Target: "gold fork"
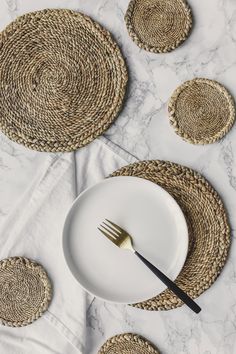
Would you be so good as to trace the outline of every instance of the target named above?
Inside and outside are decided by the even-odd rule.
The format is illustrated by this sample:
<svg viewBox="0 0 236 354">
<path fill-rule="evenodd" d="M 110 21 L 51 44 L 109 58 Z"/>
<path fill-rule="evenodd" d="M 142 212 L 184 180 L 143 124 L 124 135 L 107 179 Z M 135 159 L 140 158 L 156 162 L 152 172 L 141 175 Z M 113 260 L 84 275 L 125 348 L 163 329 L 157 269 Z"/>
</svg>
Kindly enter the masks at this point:
<svg viewBox="0 0 236 354">
<path fill-rule="evenodd" d="M 156 267 L 152 264 L 133 248 L 132 237 L 123 229 L 110 220 L 106 219 L 106 222 L 103 222 L 98 229 L 98 230 L 118 247 L 132 251 L 162 282 L 176 295 L 190 308 L 196 313 L 200 313 L 201 309 L 189 296 L 172 281 L 163 273 Z"/>
</svg>

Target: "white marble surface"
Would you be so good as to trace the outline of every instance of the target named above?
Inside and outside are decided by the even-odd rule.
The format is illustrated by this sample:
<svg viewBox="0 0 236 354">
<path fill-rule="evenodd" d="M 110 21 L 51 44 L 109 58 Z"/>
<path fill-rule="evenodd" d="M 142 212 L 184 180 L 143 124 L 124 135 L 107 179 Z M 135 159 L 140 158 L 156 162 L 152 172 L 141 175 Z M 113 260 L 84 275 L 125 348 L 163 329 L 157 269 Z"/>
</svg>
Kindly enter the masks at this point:
<svg viewBox="0 0 236 354">
<path fill-rule="evenodd" d="M 127 98 L 123 111 L 105 136 L 140 159 L 163 159 L 181 163 L 202 173 L 213 185 L 222 197 L 228 210 L 233 232 L 232 236 L 233 240 L 229 259 L 221 275 L 215 284 L 198 299 L 203 310 L 199 316 L 194 315 L 186 307 L 168 312 L 148 312 L 125 306 L 109 304 L 95 299 L 87 311 L 87 354 L 95 354 L 103 342 L 109 337 L 115 334 L 130 331 L 143 335 L 157 345 L 163 354 L 173 353 L 184 354 L 236 354 L 236 248 L 235 244 L 236 212 L 236 125 L 224 139 L 217 143 L 206 146 L 194 146 L 184 142 L 173 132 L 169 125 L 167 115 L 167 101 L 174 89 L 182 82 L 197 76 L 218 80 L 228 88 L 236 98 L 236 0 L 209 0 L 203 1 L 189 0 L 194 16 L 194 27 L 191 36 L 186 43 L 172 53 L 159 55 L 153 54 L 140 50 L 130 39 L 127 33 L 123 18 L 129 0 L 42 0 L 38 1 L 26 0 L 0 0 L 0 27 L 2 28 L 17 16 L 30 11 L 50 7 L 68 8 L 81 11 L 93 17 L 111 31 L 121 47 L 129 68 L 130 81 Z M 0 210 L 0 223 L 11 209 L 16 197 L 25 188 L 44 158 L 44 153 L 31 152 L 11 142 L 1 134 L 0 139 L 0 195 L 4 197 L 7 190 L 7 201 Z M 10 183 L 12 187 L 10 193 L 7 187 Z"/>
</svg>

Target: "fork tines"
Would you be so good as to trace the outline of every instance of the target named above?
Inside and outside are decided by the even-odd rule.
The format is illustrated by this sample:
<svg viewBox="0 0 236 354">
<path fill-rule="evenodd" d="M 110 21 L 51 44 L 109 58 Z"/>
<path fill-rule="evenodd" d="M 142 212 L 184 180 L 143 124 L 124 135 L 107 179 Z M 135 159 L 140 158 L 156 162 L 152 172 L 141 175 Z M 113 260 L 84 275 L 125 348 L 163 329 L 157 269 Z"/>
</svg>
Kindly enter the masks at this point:
<svg viewBox="0 0 236 354">
<path fill-rule="evenodd" d="M 104 237 L 105 236 L 111 241 L 116 244 L 119 244 L 119 241 L 122 235 L 122 233 L 124 230 L 117 225 L 111 221 L 105 218 L 106 222 L 103 222 L 98 229 L 99 231 L 103 233 Z"/>
</svg>

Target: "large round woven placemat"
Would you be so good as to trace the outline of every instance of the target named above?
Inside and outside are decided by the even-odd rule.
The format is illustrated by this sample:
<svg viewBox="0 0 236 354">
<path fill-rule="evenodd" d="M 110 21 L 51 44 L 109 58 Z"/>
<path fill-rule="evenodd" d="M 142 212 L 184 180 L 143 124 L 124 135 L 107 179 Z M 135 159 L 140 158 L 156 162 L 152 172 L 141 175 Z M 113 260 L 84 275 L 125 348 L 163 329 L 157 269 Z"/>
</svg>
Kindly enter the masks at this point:
<svg viewBox="0 0 236 354">
<path fill-rule="evenodd" d="M 124 60 L 118 47 L 111 37 L 109 33 L 98 24 L 83 14 L 68 10 L 54 9 L 49 9 L 23 15 L 7 26 L 0 36 L 0 129 L 11 139 L 30 148 L 42 151 L 72 151 L 90 142 L 107 129 L 119 112 L 124 97 L 127 80 L 127 72 Z"/>
<path fill-rule="evenodd" d="M 1 324 L 13 327 L 18 327 L 28 325 L 39 318 L 48 307 L 51 300 L 52 289 L 51 288 L 51 284 L 45 271 L 40 265 L 26 258 L 18 257 L 13 257 L 0 261 L 0 322 Z"/>
<path fill-rule="evenodd" d="M 126 166 L 113 173 L 112 176 L 134 176 L 147 179 L 161 186 L 174 197 L 184 212 L 189 228 L 189 237 L 190 243 L 188 255 L 184 266 L 175 283 L 180 286 L 190 297 L 196 298 L 200 295 L 212 285 L 221 271 L 226 261 L 230 244 L 230 229 L 224 207 L 220 198 L 216 192 L 206 180 L 201 175 L 186 167 L 173 163 L 161 161 L 145 161 Z M 176 308 L 184 304 L 168 289 L 162 293 L 155 297 L 146 301 L 133 305 L 136 307 L 148 310 L 167 310 Z"/>
<path fill-rule="evenodd" d="M 142 337 L 135 334 L 127 333 L 125 334 L 117 335 L 107 340 L 103 345 L 99 351 L 98 354 L 151 354 L 149 353 L 155 354 L 159 354 L 159 351 L 153 347 L 151 343 Z"/>
<path fill-rule="evenodd" d="M 125 20 L 128 32 L 132 39 L 139 47 L 151 52 L 158 53 L 163 53 L 171 51 L 177 47 L 184 41 L 185 41 L 189 34 L 192 26 L 192 17 L 190 8 L 185 0 L 131 0 L 128 7 L 125 17 Z"/>
<path fill-rule="evenodd" d="M 233 124 L 235 119 L 235 104 L 233 98 L 225 88 L 219 83 L 212 80 L 200 78 L 197 78 L 186 82 L 176 89 L 169 102 L 168 109 L 170 118 L 170 122 L 177 134 L 183 138 L 184 140 L 194 144 L 207 144 L 212 143 L 220 139 L 229 131 Z"/>
</svg>

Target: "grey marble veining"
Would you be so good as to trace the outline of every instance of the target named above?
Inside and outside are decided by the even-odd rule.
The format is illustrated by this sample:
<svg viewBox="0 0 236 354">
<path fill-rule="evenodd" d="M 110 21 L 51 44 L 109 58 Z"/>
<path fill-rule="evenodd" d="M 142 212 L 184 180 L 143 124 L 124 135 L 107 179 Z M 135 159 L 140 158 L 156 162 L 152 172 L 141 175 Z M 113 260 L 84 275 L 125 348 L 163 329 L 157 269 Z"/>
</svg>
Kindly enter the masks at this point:
<svg viewBox="0 0 236 354">
<path fill-rule="evenodd" d="M 140 49 L 132 42 L 127 33 L 123 18 L 128 4 L 128 0 L 42 0 L 38 1 L 26 0 L 0 0 L 0 29 L 4 27 L 17 16 L 27 12 L 49 7 L 68 8 L 81 11 L 91 16 L 109 29 L 119 44 L 125 57 L 129 71 L 129 84 L 126 101 L 121 114 L 106 134 L 108 138 L 129 152 L 141 159 L 161 159 L 174 161 L 196 169 L 210 181 L 222 197 L 227 208 L 233 232 L 232 236 L 233 240 L 229 260 L 221 275 L 214 285 L 198 299 L 203 310 L 198 317 L 185 307 L 167 312 L 150 312 L 139 310 L 127 306 L 108 304 L 95 298 L 87 310 L 87 354 L 95 354 L 103 342 L 109 337 L 115 334 L 129 331 L 141 334 L 155 343 L 163 354 L 236 354 L 236 248 L 235 244 L 236 214 L 236 124 L 223 140 L 217 143 L 205 146 L 195 146 L 182 141 L 173 131 L 169 125 L 167 111 L 167 102 L 174 89 L 182 82 L 197 76 L 218 80 L 223 84 L 236 96 L 236 0 L 213 0 L 199 1 L 189 0 L 194 16 L 194 28 L 187 42 L 172 53 L 158 55 L 149 53 Z M 33 151 L 25 153 L 25 148 L 21 147 L 16 150 L 6 137 L 0 135 L 0 193 L 4 193 L 4 186 L 12 181 L 12 191 L 8 198 L 8 202 L 0 211 L 0 221 L 9 212 L 15 196 L 20 190 L 26 188 L 28 179 L 34 176 L 36 166 L 40 166 L 44 156 Z M 18 184 L 14 184 L 15 173 L 18 175 Z"/>
</svg>

